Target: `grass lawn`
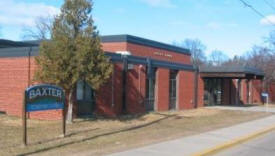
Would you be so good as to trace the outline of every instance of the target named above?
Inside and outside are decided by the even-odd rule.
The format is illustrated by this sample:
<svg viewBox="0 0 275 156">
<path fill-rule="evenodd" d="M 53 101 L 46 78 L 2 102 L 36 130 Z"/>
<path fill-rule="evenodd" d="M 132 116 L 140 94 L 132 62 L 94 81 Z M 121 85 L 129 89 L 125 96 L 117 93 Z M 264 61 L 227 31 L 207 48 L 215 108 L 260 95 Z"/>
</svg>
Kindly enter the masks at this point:
<svg viewBox="0 0 275 156">
<path fill-rule="evenodd" d="M 210 109 L 200 108 L 200 109 L 177 112 L 150 113 L 141 115 L 131 116 L 123 116 L 116 119 L 107 119 L 103 118 L 91 119 L 76 119 L 74 124 L 68 125 L 67 130 L 67 138 L 60 138 L 61 130 L 61 121 L 50 121 L 28 120 L 28 134 L 29 146 L 24 148 L 22 145 L 22 122 L 20 118 L 0 114 L 0 155 L 85 155 L 101 155 L 146 145 L 176 138 L 183 136 L 192 135 L 207 131 L 232 125 L 239 123 L 264 117 L 270 115 L 270 113 L 250 112 Z"/>
</svg>

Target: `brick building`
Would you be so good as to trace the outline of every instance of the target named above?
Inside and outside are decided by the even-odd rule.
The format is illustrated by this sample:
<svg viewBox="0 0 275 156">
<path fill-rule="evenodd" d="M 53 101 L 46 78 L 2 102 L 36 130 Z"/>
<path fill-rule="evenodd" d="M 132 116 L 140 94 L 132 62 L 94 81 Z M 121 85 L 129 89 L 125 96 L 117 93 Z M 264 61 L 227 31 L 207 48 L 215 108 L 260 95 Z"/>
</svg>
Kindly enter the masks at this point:
<svg viewBox="0 0 275 156">
<path fill-rule="evenodd" d="M 93 91 L 87 83 L 80 81 L 77 84 L 75 95 L 76 104 L 74 111 L 75 116 L 98 114 L 114 117 L 122 113 L 140 113 L 148 111 L 184 110 L 199 107 L 206 105 L 219 104 L 223 105 L 255 103 L 261 102 L 261 81 L 263 74 L 256 69 L 249 68 L 244 68 L 240 70 L 234 69 L 217 69 L 209 68 L 200 70 L 200 73 L 196 72 L 191 62 L 191 56 L 189 50 L 166 44 L 142 38 L 128 35 L 101 36 L 102 45 L 105 55 L 109 57 L 114 66 L 113 72 L 109 81 L 105 84 L 97 91 Z M 39 42 L 16 42 L 4 40 L 0 40 L 0 111 L 12 115 L 20 116 L 22 112 L 22 108 L 23 92 L 26 87 L 33 84 L 32 79 L 36 66 L 33 58 L 39 54 Z M 52 111 L 38 112 L 33 112 L 29 114 L 30 118 L 47 119 L 56 119 L 61 118 L 61 111 L 57 110 Z"/>
</svg>

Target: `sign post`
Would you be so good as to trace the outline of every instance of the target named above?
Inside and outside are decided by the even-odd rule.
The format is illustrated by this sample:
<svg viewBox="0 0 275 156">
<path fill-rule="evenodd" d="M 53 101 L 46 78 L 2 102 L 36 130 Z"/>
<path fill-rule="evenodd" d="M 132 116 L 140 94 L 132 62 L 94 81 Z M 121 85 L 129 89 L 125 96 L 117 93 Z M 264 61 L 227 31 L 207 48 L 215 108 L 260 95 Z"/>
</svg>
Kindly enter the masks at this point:
<svg viewBox="0 0 275 156">
<path fill-rule="evenodd" d="M 26 114 L 27 116 L 26 111 L 26 91 L 24 91 L 23 100 L 22 116 L 23 122 L 22 121 L 23 126 L 23 145 L 26 146 L 27 144 L 27 121 Z"/>
<path fill-rule="evenodd" d="M 62 120 L 63 137 L 65 137 L 66 131 L 66 123 L 65 121 L 66 119 L 64 107 L 65 103 L 65 94 L 62 88 L 59 87 L 54 85 L 41 84 L 39 85 L 31 86 L 25 90 L 24 95 L 22 116 L 23 122 L 22 121 L 23 127 L 23 143 L 26 147 L 27 143 L 27 122 L 26 113 L 29 112 L 41 111 L 52 110 L 62 109 L 62 113 L 63 117 L 62 116 L 63 122 Z"/>
<path fill-rule="evenodd" d="M 266 108 L 266 112 L 268 112 L 268 107 L 269 101 L 269 97 L 268 93 L 262 93 L 262 97 L 265 97 L 266 99 L 266 105 L 265 103 Z"/>
</svg>

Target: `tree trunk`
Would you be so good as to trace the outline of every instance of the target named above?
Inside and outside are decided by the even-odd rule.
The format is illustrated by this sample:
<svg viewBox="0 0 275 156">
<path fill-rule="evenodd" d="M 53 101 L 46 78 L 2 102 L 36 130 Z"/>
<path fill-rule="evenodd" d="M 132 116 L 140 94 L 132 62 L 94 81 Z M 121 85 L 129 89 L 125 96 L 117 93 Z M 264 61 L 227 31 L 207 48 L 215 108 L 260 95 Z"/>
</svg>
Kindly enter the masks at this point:
<svg viewBox="0 0 275 156">
<path fill-rule="evenodd" d="M 73 89 L 69 91 L 68 105 L 66 121 L 68 123 L 72 123 L 73 121 Z"/>
</svg>

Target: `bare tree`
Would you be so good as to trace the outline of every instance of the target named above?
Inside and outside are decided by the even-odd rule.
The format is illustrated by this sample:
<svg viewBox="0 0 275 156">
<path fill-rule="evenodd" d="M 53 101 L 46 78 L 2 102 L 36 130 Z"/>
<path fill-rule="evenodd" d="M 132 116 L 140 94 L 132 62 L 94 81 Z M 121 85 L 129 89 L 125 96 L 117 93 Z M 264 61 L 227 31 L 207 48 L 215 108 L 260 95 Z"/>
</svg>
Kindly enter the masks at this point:
<svg viewBox="0 0 275 156">
<path fill-rule="evenodd" d="M 273 50 L 269 48 L 265 47 L 258 46 L 254 46 L 251 51 L 246 54 L 247 59 L 247 63 L 249 66 L 253 66 L 258 68 L 262 70 L 265 74 L 265 81 L 264 79 L 265 86 L 269 86 L 270 83 L 275 80 L 275 54 Z"/>
<path fill-rule="evenodd" d="M 35 24 L 34 27 L 27 27 L 23 28 L 23 34 L 22 38 L 25 39 L 32 39 L 41 40 L 45 40 L 50 38 L 53 23 L 53 19 L 55 18 L 48 16 L 50 17 L 39 17 L 35 20 Z"/>
<path fill-rule="evenodd" d="M 205 54 L 206 46 L 198 39 L 186 39 L 182 42 L 178 43 L 174 42 L 175 45 L 185 48 L 190 50 L 192 57 L 192 63 L 197 67 L 198 67 L 205 63 L 206 62 L 206 58 Z"/>
<path fill-rule="evenodd" d="M 235 55 L 232 59 L 227 60 L 227 61 L 222 63 L 223 66 L 247 66 L 247 59 L 243 56 L 239 56 Z"/>
<path fill-rule="evenodd" d="M 272 49 L 272 53 L 275 54 L 274 52 L 275 46 L 275 31 L 271 31 L 268 36 L 268 37 L 265 38 L 265 42 L 268 44 L 268 48 Z"/>
<path fill-rule="evenodd" d="M 212 51 L 209 57 L 209 65 L 218 66 L 220 66 L 224 63 L 229 60 L 229 57 L 223 52 L 219 50 L 215 50 L 213 51 Z"/>
</svg>

